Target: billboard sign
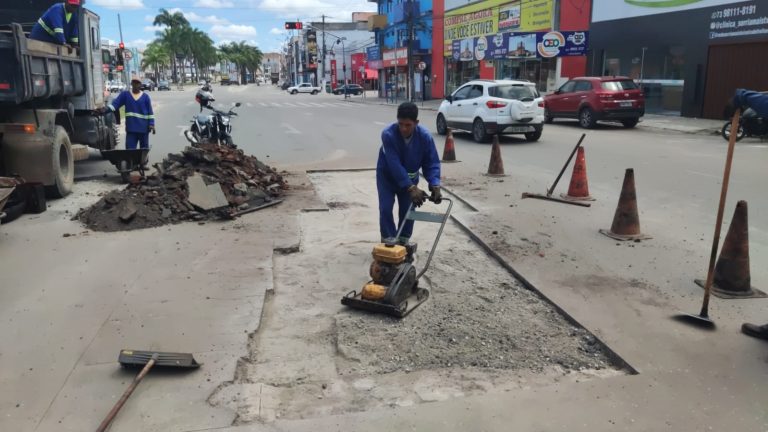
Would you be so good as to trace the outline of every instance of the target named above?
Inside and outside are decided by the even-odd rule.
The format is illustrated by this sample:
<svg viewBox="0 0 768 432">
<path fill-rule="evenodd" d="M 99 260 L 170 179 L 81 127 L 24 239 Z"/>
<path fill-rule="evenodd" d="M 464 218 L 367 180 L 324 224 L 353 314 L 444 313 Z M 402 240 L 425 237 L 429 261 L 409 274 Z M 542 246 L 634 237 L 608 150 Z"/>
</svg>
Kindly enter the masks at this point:
<svg viewBox="0 0 768 432">
<path fill-rule="evenodd" d="M 556 57 L 583 56 L 587 54 L 589 31 L 552 31 L 550 32 L 515 33 L 502 33 L 489 37 L 482 36 L 477 38 L 472 38 L 452 41 L 452 48 L 451 57 L 456 61 L 474 61 L 479 60 L 502 59 L 549 58 Z"/>
<path fill-rule="evenodd" d="M 553 13 L 553 0 L 490 0 L 470 5 L 446 12 L 444 19 L 444 56 L 452 56 L 454 40 L 475 39 L 484 36 L 491 39 L 495 34 L 513 31 L 518 32 L 532 32 L 551 29 Z"/>
<path fill-rule="evenodd" d="M 744 0 L 593 0 L 592 17 L 592 22 L 597 22 L 614 20 L 683 11 L 695 9 L 728 5 L 738 3 L 744 3 Z"/>
<path fill-rule="evenodd" d="M 306 33 L 307 43 L 306 41 L 306 46 L 308 58 L 308 70 L 316 70 L 318 65 L 318 52 L 316 32 L 313 30 L 307 30 Z"/>
</svg>

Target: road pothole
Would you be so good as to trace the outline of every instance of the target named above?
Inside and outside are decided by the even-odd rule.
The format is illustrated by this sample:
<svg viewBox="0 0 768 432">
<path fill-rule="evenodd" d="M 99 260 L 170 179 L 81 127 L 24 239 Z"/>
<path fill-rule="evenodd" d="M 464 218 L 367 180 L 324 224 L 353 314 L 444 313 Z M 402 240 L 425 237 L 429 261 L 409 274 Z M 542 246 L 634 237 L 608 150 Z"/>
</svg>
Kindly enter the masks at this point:
<svg viewBox="0 0 768 432">
<path fill-rule="evenodd" d="M 586 330 L 571 323 L 534 292 L 527 290 L 455 226 L 448 225 L 423 284 L 431 290 L 430 299 L 403 320 L 348 309 L 339 304 L 342 295 L 365 284 L 373 241 L 378 238 L 375 184 L 374 173 L 314 174 L 312 179 L 325 202 L 340 202 L 339 197 L 356 197 L 357 204 L 328 213 L 301 213 L 301 252 L 274 256 L 275 293 L 266 307 L 259 331 L 253 335 L 249 357 L 243 361 L 234 384 L 222 387 L 210 401 L 237 410 L 239 423 L 287 418 L 310 418 L 394 406 L 405 406 L 491 392 L 516 391 L 561 381 L 609 377 L 627 373 L 611 360 L 610 352 Z M 423 262 L 437 227 L 422 224 L 415 229 Z"/>
</svg>

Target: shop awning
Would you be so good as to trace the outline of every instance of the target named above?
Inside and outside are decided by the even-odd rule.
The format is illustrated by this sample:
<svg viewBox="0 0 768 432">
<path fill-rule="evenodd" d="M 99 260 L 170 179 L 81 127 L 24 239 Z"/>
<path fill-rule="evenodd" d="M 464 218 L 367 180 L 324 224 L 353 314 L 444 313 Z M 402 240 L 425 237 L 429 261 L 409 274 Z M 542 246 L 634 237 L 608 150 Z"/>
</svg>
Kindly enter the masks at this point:
<svg viewBox="0 0 768 432">
<path fill-rule="evenodd" d="M 366 67 L 365 72 L 366 76 L 365 74 L 366 79 L 378 79 L 378 70 L 372 69 L 367 69 Z"/>
</svg>

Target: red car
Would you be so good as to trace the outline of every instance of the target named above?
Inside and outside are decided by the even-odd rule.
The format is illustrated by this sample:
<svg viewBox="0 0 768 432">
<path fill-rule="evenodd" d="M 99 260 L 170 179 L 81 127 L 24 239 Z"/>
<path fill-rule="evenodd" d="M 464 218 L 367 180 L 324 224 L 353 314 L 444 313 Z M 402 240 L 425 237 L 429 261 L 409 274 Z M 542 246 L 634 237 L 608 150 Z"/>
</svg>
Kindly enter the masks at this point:
<svg viewBox="0 0 768 432">
<path fill-rule="evenodd" d="M 593 128 L 599 120 L 619 121 L 627 128 L 634 128 L 645 112 L 645 98 L 640 88 L 631 78 L 618 76 L 605 76 L 603 77 L 583 77 L 575 78 L 567 82 L 553 94 L 545 96 L 544 100 L 545 110 L 545 122 L 550 123 L 556 118 L 571 118 L 578 119 L 581 126 L 585 128 Z"/>
</svg>

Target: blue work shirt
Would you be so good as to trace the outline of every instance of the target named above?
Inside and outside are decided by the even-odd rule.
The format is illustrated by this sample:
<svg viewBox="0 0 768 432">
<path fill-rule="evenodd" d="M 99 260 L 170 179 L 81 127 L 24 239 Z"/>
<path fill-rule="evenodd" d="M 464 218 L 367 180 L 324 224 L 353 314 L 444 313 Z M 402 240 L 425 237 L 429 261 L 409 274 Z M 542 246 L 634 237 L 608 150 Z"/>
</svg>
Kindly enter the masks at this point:
<svg viewBox="0 0 768 432">
<path fill-rule="evenodd" d="M 377 165 L 377 172 L 382 174 L 398 187 L 404 190 L 418 183 L 420 168 L 430 186 L 440 186 L 440 162 L 432 136 L 427 129 L 418 124 L 407 145 L 398 128 L 398 124 L 394 123 L 383 130 L 381 137 L 382 143 L 379 153 Z"/>
<path fill-rule="evenodd" d="M 126 132 L 133 133 L 149 133 L 149 127 L 155 124 L 153 111 L 150 98 L 144 91 L 139 98 L 135 100 L 130 90 L 126 90 L 121 92 L 108 106 L 113 112 L 118 110 L 125 105 Z"/>
<path fill-rule="evenodd" d="M 768 118 L 768 94 L 742 89 L 737 89 L 734 99 L 734 105 L 738 108 L 744 106 L 751 108 L 756 112 L 759 117 Z"/>
<path fill-rule="evenodd" d="M 36 40 L 64 45 L 69 44 L 75 45 L 79 44 L 78 31 L 78 18 L 77 13 L 67 13 L 65 8 L 64 3 L 56 3 L 49 8 L 42 17 L 40 17 L 30 33 L 29 37 Z"/>
</svg>

